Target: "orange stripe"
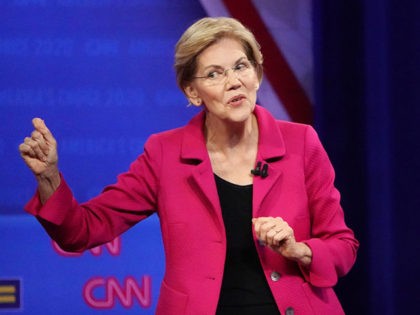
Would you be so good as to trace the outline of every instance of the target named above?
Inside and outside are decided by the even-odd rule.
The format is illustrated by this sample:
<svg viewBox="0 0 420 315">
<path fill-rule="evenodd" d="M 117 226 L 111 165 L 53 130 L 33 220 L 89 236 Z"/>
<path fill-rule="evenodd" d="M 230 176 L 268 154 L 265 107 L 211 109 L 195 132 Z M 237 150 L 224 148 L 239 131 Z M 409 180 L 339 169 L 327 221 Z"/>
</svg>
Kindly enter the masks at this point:
<svg viewBox="0 0 420 315">
<path fill-rule="evenodd" d="M 1 296 L 0 294 L 0 303 L 15 303 L 16 301 L 16 297 L 12 295 L 7 295 Z"/>
</svg>

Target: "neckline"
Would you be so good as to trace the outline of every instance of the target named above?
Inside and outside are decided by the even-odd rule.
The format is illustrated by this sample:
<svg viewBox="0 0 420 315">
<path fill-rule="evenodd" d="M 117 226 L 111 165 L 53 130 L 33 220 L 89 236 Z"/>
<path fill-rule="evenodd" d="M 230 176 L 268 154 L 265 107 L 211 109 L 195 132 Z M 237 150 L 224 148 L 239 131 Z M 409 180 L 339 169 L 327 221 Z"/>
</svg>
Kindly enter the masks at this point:
<svg viewBox="0 0 420 315">
<path fill-rule="evenodd" d="M 250 184 L 242 185 L 231 182 L 219 176 L 215 173 L 214 174 L 215 178 L 220 182 L 225 183 L 233 187 L 240 188 L 250 188 L 254 185 L 252 183 Z"/>
</svg>

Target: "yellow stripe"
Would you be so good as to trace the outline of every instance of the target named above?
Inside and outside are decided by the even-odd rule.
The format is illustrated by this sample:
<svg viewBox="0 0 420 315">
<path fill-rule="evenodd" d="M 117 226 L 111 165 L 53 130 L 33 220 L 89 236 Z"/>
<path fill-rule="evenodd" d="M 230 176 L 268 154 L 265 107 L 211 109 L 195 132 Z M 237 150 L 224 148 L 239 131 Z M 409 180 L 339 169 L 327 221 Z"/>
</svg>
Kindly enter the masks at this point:
<svg viewBox="0 0 420 315">
<path fill-rule="evenodd" d="M 11 285 L 5 286 L 7 285 L 2 285 L 4 286 L 0 286 L 0 294 L 3 293 L 15 293 L 16 291 L 16 287 Z"/>
<path fill-rule="evenodd" d="M 5 296 L 0 296 L 0 303 L 14 303 L 16 302 L 16 298 L 15 296 L 7 295 L 3 295 Z"/>
</svg>

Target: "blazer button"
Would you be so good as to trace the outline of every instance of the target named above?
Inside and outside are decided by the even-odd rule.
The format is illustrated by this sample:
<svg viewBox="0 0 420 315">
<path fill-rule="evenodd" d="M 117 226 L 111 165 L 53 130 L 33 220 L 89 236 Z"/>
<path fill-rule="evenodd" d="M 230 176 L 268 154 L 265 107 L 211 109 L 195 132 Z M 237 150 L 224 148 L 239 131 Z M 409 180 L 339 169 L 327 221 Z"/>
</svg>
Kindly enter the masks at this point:
<svg viewBox="0 0 420 315">
<path fill-rule="evenodd" d="M 272 273 L 271 271 L 270 277 L 272 281 L 277 282 L 280 278 L 280 274 L 278 272 L 274 271 Z"/>
</svg>

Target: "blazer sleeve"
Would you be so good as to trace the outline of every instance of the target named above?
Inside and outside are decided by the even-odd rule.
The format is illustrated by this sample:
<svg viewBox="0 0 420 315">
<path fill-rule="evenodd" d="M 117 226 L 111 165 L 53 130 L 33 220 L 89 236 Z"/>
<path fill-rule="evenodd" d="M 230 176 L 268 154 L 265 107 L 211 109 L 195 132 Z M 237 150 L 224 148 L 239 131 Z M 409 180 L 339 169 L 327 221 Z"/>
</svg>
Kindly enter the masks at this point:
<svg viewBox="0 0 420 315">
<path fill-rule="evenodd" d="M 145 145 L 144 151 L 130 166 L 128 171 L 119 175 L 116 183 L 105 188 L 101 194 L 87 202 L 80 204 L 76 201 L 63 176 L 59 187 L 44 205 L 41 204 L 38 193 L 26 204 L 25 210 L 36 217 L 50 236 L 63 250 L 80 252 L 110 241 L 135 224 L 155 212 L 157 207 L 156 203 L 158 190 L 161 151 L 161 147 L 155 136 L 151 136 Z"/>
<path fill-rule="evenodd" d="M 311 220 L 311 238 L 304 242 L 312 249 L 312 261 L 309 267 L 300 267 L 306 281 L 317 287 L 333 287 L 337 282 L 338 278 L 348 273 L 355 261 L 357 251 L 359 244 L 354 235 L 353 231 L 346 226 L 343 209 L 340 204 L 340 194 L 334 185 L 335 173 L 330 161 L 315 131 L 312 127 L 308 126 L 305 137 L 305 177 L 309 203 L 309 208 Z"/>
</svg>

